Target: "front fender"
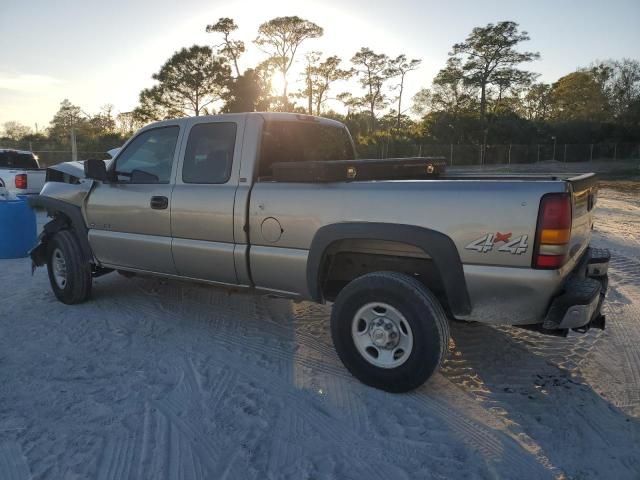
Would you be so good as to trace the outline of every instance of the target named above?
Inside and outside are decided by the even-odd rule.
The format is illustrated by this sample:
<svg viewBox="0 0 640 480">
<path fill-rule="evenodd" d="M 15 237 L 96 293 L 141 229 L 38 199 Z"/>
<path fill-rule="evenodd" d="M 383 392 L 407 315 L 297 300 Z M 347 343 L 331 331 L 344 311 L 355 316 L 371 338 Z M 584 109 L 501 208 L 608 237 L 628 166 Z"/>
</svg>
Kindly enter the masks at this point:
<svg viewBox="0 0 640 480">
<path fill-rule="evenodd" d="M 33 207 L 45 208 L 49 216 L 53 217 L 53 220 L 47 223 L 39 236 L 37 245 L 29 252 L 32 262 L 33 268 L 46 264 L 47 246 L 48 242 L 53 235 L 59 231 L 65 229 L 73 230 L 77 237 L 81 248 L 81 253 L 84 259 L 88 261 L 92 261 L 94 257 L 88 239 L 88 230 L 81 211 L 80 207 L 55 199 L 41 195 L 36 195 L 28 198 L 29 204 Z"/>
</svg>

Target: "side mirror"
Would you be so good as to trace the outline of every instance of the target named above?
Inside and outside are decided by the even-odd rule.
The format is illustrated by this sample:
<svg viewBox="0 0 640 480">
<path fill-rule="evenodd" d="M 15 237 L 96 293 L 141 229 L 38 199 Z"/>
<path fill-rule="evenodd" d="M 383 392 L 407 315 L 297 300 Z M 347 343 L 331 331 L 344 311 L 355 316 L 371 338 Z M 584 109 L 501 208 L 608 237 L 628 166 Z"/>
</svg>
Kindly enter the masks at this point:
<svg viewBox="0 0 640 480">
<path fill-rule="evenodd" d="M 84 169 L 85 177 L 89 179 L 98 180 L 103 182 L 107 181 L 108 177 L 105 163 L 103 160 L 89 159 L 84 162 Z"/>
</svg>

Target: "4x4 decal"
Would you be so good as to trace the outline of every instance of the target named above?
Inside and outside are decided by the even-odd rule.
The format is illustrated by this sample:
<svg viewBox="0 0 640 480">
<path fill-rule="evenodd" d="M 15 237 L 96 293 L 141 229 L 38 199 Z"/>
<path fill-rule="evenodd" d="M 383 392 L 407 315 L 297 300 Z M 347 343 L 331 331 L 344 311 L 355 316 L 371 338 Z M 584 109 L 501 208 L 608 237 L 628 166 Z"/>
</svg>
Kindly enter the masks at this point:
<svg viewBox="0 0 640 480">
<path fill-rule="evenodd" d="M 528 248 L 528 242 L 527 244 L 528 235 L 523 235 L 511 240 L 512 233 L 503 233 L 498 232 L 494 233 L 488 233 L 481 237 L 466 245 L 465 249 L 472 250 L 482 253 L 491 252 L 498 243 L 503 243 L 503 245 L 496 247 L 499 252 L 503 252 L 520 255 L 526 252 Z"/>
</svg>

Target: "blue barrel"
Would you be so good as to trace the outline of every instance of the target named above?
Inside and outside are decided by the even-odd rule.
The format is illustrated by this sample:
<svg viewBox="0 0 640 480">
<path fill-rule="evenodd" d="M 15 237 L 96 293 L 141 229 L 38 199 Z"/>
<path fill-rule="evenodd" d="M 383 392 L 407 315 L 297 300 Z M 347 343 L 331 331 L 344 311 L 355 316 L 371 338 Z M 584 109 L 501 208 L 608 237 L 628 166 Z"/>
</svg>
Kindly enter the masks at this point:
<svg viewBox="0 0 640 480">
<path fill-rule="evenodd" d="M 26 257 L 29 250 L 35 246 L 37 237 L 37 229 L 35 212 L 30 207 L 25 198 L 19 198 L 15 200 L 0 200 L 0 259 L 15 258 Z"/>
</svg>

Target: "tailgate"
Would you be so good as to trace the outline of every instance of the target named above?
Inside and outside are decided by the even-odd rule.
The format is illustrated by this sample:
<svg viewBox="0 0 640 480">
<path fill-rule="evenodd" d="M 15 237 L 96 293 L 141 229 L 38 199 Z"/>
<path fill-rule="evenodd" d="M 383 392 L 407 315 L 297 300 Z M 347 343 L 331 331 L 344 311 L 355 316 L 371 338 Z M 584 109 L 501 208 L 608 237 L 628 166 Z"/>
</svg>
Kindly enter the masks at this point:
<svg viewBox="0 0 640 480">
<path fill-rule="evenodd" d="M 591 238 L 591 232 L 593 224 L 593 212 L 597 199 L 597 176 L 593 173 L 589 173 L 569 178 L 566 180 L 569 185 L 572 198 L 572 214 L 571 237 L 569 252 L 569 257 L 572 258 L 582 253 L 589 243 Z"/>
<path fill-rule="evenodd" d="M 40 193 L 44 185 L 46 177 L 46 169 L 40 169 L 36 170 L 26 170 L 25 172 L 27 175 L 27 193 Z"/>
</svg>

